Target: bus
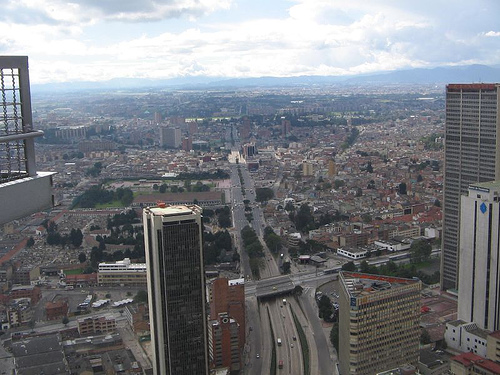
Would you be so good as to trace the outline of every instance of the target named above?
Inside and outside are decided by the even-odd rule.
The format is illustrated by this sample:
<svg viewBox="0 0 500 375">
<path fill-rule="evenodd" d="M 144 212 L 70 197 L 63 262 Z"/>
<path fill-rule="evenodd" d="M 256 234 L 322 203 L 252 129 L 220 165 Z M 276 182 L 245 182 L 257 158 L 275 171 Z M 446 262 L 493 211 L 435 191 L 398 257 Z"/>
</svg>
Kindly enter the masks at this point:
<svg viewBox="0 0 500 375">
<path fill-rule="evenodd" d="M 341 269 L 341 267 L 337 267 L 335 268 L 326 269 L 322 272 L 325 274 L 334 274 L 339 273 L 339 272 Z"/>
<path fill-rule="evenodd" d="M 406 259 L 410 258 L 410 254 L 408 253 L 402 253 L 400 254 L 390 255 L 389 258 L 389 260 L 394 261 Z"/>
</svg>

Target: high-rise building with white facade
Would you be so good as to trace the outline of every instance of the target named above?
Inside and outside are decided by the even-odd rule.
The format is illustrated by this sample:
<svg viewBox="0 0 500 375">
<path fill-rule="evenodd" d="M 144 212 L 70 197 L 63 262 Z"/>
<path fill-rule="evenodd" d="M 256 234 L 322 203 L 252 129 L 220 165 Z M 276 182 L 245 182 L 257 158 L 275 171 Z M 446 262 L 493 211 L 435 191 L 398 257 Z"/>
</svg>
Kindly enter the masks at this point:
<svg viewBox="0 0 500 375">
<path fill-rule="evenodd" d="M 500 84 L 448 84 L 446 91 L 445 157 L 444 176 L 443 230 L 441 270 L 441 285 L 442 289 L 460 288 L 458 278 L 460 254 L 459 234 L 460 224 L 460 196 L 467 193 L 468 185 L 480 182 L 485 182 L 500 179 L 500 137 L 496 137 L 500 129 L 499 102 L 500 98 L 499 93 Z"/>
<path fill-rule="evenodd" d="M 479 328 L 494 331 L 500 330 L 500 181 L 473 184 L 469 188 L 468 196 L 461 197 L 460 253 L 458 319 L 468 322 L 474 322 Z"/>
<path fill-rule="evenodd" d="M 36 172 L 34 138 L 42 136 L 44 132 L 33 130 L 28 63 L 28 58 L 24 56 L 0 56 L 0 100 L 1 104 L 0 119 L 1 124 L 0 131 L 0 224 L 14 220 L 48 208 L 53 205 L 52 184 L 52 172 Z"/>
<path fill-rule="evenodd" d="M 153 369 L 155 375 L 208 375 L 207 322 L 202 242 L 202 223 L 201 208 L 195 205 L 175 206 L 166 206 L 162 204 L 158 207 L 145 209 L 143 215 L 145 234 L 146 260 L 148 271 L 148 286 L 151 333 L 153 352 Z"/>
</svg>

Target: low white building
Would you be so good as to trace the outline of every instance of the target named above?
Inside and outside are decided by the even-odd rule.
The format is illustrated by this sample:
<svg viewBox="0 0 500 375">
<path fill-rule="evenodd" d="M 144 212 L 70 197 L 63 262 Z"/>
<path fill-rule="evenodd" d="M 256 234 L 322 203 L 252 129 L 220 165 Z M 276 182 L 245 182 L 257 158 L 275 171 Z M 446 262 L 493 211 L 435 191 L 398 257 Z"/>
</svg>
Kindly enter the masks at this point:
<svg viewBox="0 0 500 375">
<path fill-rule="evenodd" d="M 368 252 L 366 249 L 362 248 L 349 248 L 345 247 L 343 248 L 338 248 L 337 250 L 337 254 L 355 260 L 365 258 L 367 257 Z"/>
<path fill-rule="evenodd" d="M 392 251 L 391 252 L 407 250 L 410 249 L 411 244 L 409 243 L 404 243 L 392 240 L 377 240 L 373 243 L 382 250 Z"/>
<path fill-rule="evenodd" d="M 489 331 L 478 328 L 476 324 L 463 321 L 464 320 L 456 320 L 447 323 L 444 337 L 446 342 L 449 347 L 461 352 L 472 352 L 482 357 L 487 357 L 487 338 Z"/>
</svg>

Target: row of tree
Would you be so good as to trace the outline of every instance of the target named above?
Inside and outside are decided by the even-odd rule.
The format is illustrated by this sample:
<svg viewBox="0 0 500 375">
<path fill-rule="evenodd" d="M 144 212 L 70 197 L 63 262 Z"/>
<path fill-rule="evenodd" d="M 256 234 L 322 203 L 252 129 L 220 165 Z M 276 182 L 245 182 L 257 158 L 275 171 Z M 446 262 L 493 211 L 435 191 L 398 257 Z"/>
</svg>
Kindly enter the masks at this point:
<svg viewBox="0 0 500 375">
<path fill-rule="evenodd" d="M 67 245 L 71 245 L 76 248 L 81 247 L 83 240 L 83 235 L 81 229 L 71 229 L 70 233 L 66 235 L 61 234 L 56 231 L 52 231 L 48 232 L 46 239 L 46 243 L 53 246 L 56 245 L 61 245 L 63 248 Z"/>
<path fill-rule="evenodd" d="M 231 215 L 231 211 L 229 207 L 227 206 L 222 207 L 224 208 L 219 208 L 215 210 L 215 214 L 217 215 L 217 219 L 220 227 L 225 228 L 231 227 L 232 225 Z"/>
<path fill-rule="evenodd" d="M 94 186 L 89 189 L 79 196 L 74 199 L 72 203 L 72 208 L 93 208 L 99 204 L 106 204 L 115 201 L 119 201 L 121 205 L 128 206 L 132 203 L 133 199 L 133 193 L 131 189 L 127 188 L 119 188 L 114 191 L 105 189 L 100 185 L 98 186 Z"/>
<path fill-rule="evenodd" d="M 168 188 L 170 188 L 170 193 L 183 193 L 184 191 L 193 192 L 205 192 L 210 191 L 210 186 L 204 184 L 200 181 L 193 185 L 191 185 L 191 180 L 186 180 L 184 183 L 184 187 L 182 187 L 175 185 L 170 186 L 170 187 L 166 184 L 159 185 L 155 184 L 153 186 L 153 190 L 157 190 L 161 193 L 166 193 Z"/>
<path fill-rule="evenodd" d="M 264 255 L 263 247 L 261 243 L 254 230 L 250 226 L 245 226 L 241 231 L 241 235 L 243 242 L 244 249 L 249 257 L 249 261 L 252 274 L 256 279 L 260 278 L 260 269 Z"/>
<path fill-rule="evenodd" d="M 281 237 L 276 234 L 272 228 L 268 226 L 264 230 L 264 240 L 266 244 L 270 251 L 276 254 L 281 250 L 282 246 L 282 242 Z"/>
</svg>

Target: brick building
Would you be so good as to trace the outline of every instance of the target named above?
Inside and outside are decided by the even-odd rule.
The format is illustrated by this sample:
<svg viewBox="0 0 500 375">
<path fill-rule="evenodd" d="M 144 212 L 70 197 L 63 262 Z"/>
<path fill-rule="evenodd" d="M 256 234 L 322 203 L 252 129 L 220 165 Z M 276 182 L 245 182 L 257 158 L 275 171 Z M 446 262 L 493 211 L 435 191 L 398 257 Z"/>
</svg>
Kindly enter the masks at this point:
<svg viewBox="0 0 500 375">
<path fill-rule="evenodd" d="M 114 318 L 109 318 L 105 316 L 95 316 L 91 317 L 87 317 L 78 319 L 78 329 L 81 336 L 97 334 L 110 333 L 116 331 L 116 322 Z"/>
<path fill-rule="evenodd" d="M 65 316 L 67 316 L 69 308 L 68 299 L 64 298 L 56 301 L 50 301 L 45 304 L 45 311 L 47 320 L 56 320 L 61 319 Z"/>
</svg>

